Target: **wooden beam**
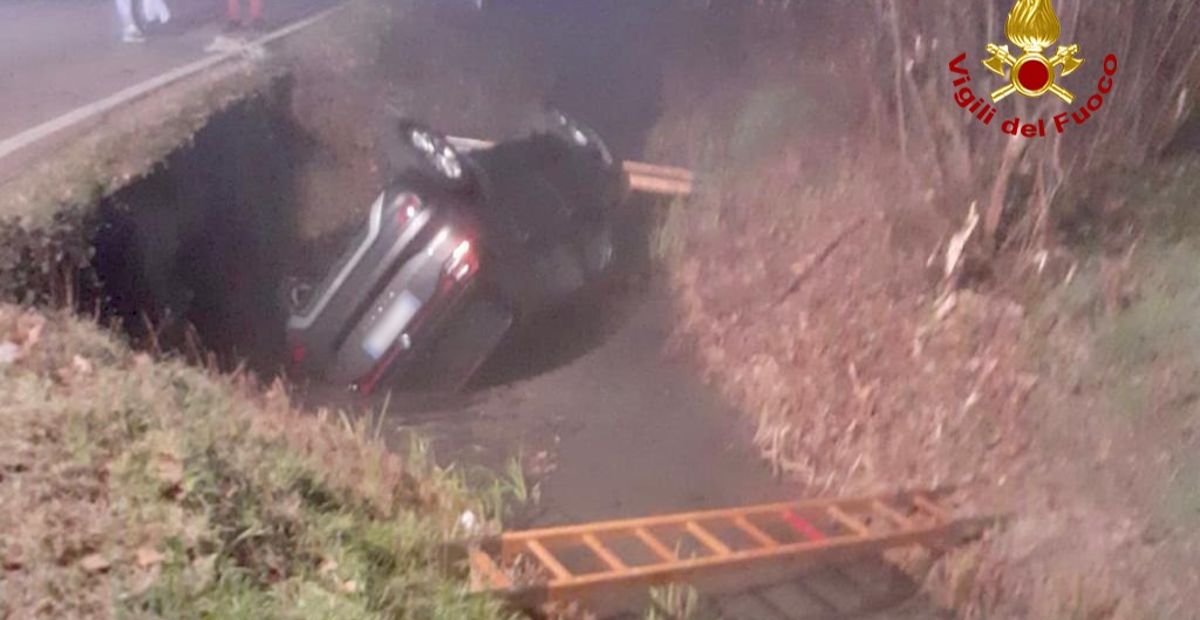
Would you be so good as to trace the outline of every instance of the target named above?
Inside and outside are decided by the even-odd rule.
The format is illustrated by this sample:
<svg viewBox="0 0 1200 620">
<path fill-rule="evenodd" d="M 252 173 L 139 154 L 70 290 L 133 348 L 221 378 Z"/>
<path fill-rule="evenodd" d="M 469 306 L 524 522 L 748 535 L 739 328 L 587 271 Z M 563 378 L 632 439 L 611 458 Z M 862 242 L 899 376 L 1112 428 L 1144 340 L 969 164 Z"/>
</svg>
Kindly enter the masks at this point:
<svg viewBox="0 0 1200 620">
<path fill-rule="evenodd" d="M 632 173 L 629 177 L 629 188 L 635 191 L 666 195 L 690 195 L 693 190 L 692 183 L 688 181 L 682 181 L 675 179 L 663 178 Z"/>
<path fill-rule="evenodd" d="M 646 163 L 635 161 L 624 161 L 623 164 L 625 171 L 631 174 L 640 174 L 651 176 L 678 180 L 690 183 L 694 180 L 694 174 L 689 170 L 684 168 Z"/>
</svg>

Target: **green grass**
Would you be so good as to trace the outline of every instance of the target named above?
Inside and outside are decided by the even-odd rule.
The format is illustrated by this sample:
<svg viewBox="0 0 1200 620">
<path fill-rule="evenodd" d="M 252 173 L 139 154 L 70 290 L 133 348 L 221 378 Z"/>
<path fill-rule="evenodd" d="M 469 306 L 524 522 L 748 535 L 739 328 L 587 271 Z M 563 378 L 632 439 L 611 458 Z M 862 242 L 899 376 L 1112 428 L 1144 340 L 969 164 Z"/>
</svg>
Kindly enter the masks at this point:
<svg viewBox="0 0 1200 620">
<path fill-rule="evenodd" d="M 0 341 L 32 342 L 23 358 L 0 368 L 0 448 L 6 455 L 0 466 L 0 559 L 17 569 L 2 574 L 6 591 L 23 593 L 0 602 L 0 617 L 109 616 L 133 618 L 502 618 L 497 602 L 468 594 L 464 576 L 445 561 L 441 544 L 458 535 L 455 524 L 462 510 L 498 513 L 468 492 L 462 478 L 412 453 L 406 463 L 372 440 L 369 425 L 327 416 L 322 420 L 295 412 L 279 388 L 260 393 L 247 379 L 215 377 L 177 362 L 152 362 L 116 344 L 93 327 L 64 316 L 55 316 L 32 336 L 37 316 L 0 307 Z M 518 473 L 510 472 L 495 503 L 528 493 Z"/>
</svg>

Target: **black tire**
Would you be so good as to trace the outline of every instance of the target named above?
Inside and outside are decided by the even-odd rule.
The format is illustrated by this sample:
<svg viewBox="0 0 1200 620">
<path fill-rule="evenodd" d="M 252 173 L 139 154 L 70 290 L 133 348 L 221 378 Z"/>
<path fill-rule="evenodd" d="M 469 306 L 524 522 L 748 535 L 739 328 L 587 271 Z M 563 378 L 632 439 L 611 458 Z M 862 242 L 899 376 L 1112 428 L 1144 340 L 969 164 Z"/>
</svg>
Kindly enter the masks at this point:
<svg viewBox="0 0 1200 620">
<path fill-rule="evenodd" d="M 397 120 L 393 118 L 385 122 L 379 133 L 379 147 L 381 160 L 379 166 L 385 186 L 403 178 L 417 178 L 430 181 L 442 189 L 458 193 L 470 191 L 474 186 L 474 176 L 467 159 L 453 147 L 444 135 L 430 129 L 422 124 L 407 120 Z"/>
<path fill-rule="evenodd" d="M 585 124 L 554 108 L 547 106 L 543 110 L 533 125 L 533 133 L 549 133 L 557 136 L 573 146 L 584 148 L 592 152 L 607 166 L 612 166 L 614 162 L 612 155 L 607 145 L 595 130 Z"/>
</svg>

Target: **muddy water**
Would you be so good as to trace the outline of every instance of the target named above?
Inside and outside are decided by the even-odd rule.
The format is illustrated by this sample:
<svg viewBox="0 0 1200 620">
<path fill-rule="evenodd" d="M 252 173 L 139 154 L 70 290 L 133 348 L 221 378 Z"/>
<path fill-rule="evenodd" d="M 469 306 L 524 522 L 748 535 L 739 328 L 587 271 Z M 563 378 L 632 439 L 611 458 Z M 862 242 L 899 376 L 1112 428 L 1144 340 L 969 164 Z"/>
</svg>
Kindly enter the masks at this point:
<svg viewBox="0 0 1200 620">
<path fill-rule="evenodd" d="M 598 331 L 609 332 L 589 350 L 562 365 L 511 384 L 484 389 L 456 406 L 397 414 L 394 430 L 414 427 L 434 439 L 443 456 L 495 465 L 517 452 L 523 453 L 542 489 L 541 509 L 529 519 L 530 524 L 561 523 L 729 505 L 797 496 L 799 488 L 772 480 L 751 445 L 741 418 L 700 382 L 687 361 L 663 354 L 671 318 L 665 294 L 652 286 L 606 309 L 607 317 L 588 316 L 586 309 L 567 313 L 497 359 L 492 372 L 509 372 L 512 366 L 537 365 L 576 345 L 568 340 L 588 340 Z"/>
</svg>

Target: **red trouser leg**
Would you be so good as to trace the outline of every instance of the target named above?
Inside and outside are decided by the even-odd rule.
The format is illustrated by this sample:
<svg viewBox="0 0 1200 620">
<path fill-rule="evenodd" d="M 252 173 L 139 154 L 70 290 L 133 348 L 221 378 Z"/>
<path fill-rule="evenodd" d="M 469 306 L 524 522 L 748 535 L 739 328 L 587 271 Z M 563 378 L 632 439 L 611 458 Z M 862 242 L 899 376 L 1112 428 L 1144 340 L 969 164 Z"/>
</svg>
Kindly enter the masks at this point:
<svg viewBox="0 0 1200 620">
<path fill-rule="evenodd" d="M 252 21 L 257 20 L 261 18 L 262 4 L 262 0 L 249 0 L 249 19 Z"/>
<path fill-rule="evenodd" d="M 241 19 L 240 14 L 240 8 L 241 0 L 227 0 L 227 20 L 231 22 L 240 22 Z"/>
</svg>

